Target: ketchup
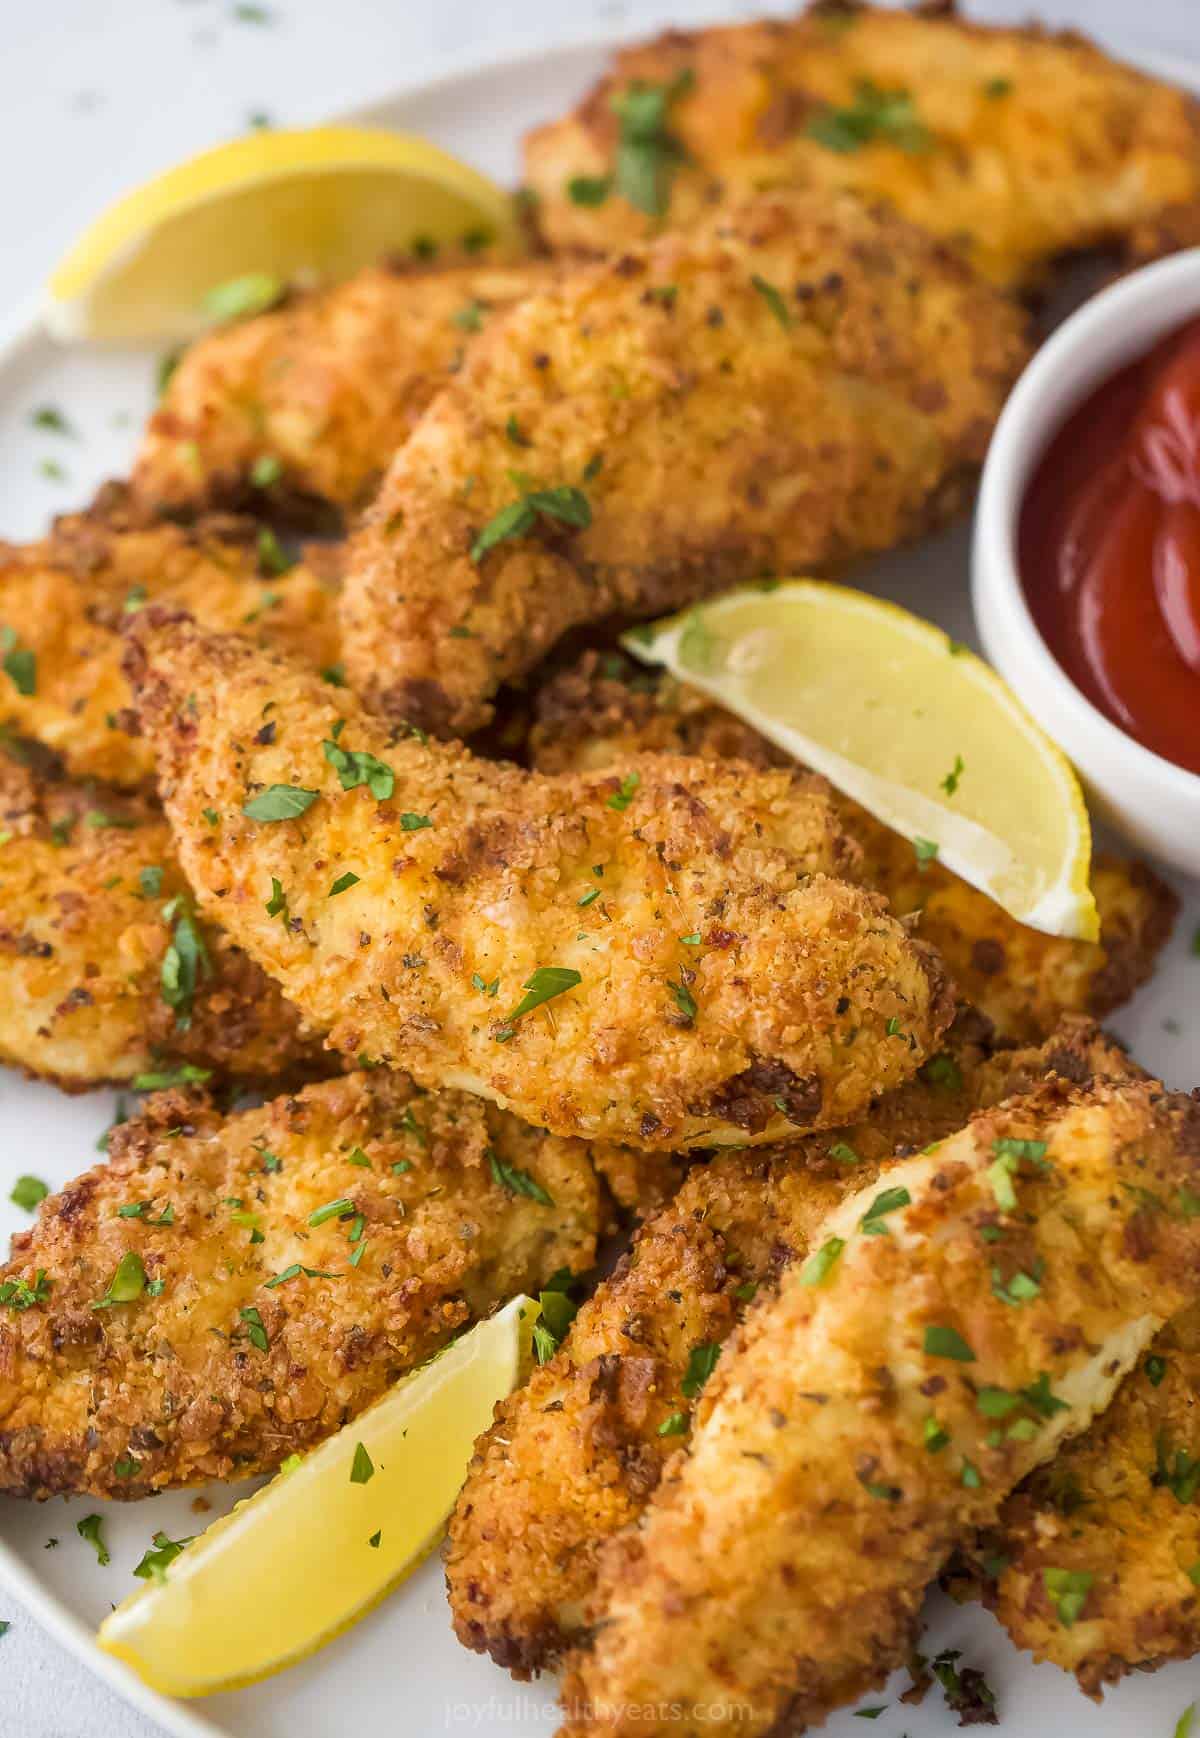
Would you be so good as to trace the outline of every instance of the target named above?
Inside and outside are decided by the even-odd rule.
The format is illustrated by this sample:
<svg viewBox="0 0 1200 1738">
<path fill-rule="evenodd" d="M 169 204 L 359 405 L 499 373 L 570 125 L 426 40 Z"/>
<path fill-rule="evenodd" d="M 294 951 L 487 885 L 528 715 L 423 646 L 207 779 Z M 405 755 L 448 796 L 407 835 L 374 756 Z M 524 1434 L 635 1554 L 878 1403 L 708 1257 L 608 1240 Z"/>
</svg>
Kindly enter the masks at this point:
<svg viewBox="0 0 1200 1738">
<path fill-rule="evenodd" d="M 1182 767 L 1200 774 L 1200 319 L 1195 319 L 1102 385 L 1067 420 L 1043 456 L 1022 505 L 1018 541 L 1021 578 L 1029 607 L 1043 637 L 1073 682 L 1101 712 L 1146 747 Z"/>
</svg>

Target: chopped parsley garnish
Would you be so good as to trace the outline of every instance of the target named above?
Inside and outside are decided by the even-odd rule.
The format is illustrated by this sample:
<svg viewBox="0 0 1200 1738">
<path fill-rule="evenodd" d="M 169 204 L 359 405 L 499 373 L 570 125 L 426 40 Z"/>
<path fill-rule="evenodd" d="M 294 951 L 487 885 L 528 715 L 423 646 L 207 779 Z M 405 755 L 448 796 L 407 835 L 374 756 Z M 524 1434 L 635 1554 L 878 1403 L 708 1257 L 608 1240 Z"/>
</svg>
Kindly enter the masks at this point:
<svg viewBox="0 0 1200 1738">
<path fill-rule="evenodd" d="M 963 1077 L 959 1067 L 952 1057 L 945 1053 L 940 1053 L 929 1060 L 920 1071 L 921 1077 L 929 1084 L 940 1090 L 950 1093 L 959 1091 L 963 1084 Z"/>
<path fill-rule="evenodd" d="M 382 1530 L 377 1530 L 368 1540 L 369 1548 L 378 1549 L 381 1543 L 382 1535 Z"/>
<path fill-rule="evenodd" d="M 1013 88 L 1013 82 L 1010 78 L 1002 77 L 996 77 L 987 81 L 984 86 L 984 94 L 988 99 L 995 100 L 1002 98 L 1010 94 Z"/>
<path fill-rule="evenodd" d="M 618 790 L 608 797 L 606 806 L 620 813 L 626 810 L 640 784 L 640 773 L 633 771 L 623 776 Z"/>
<path fill-rule="evenodd" d="M 505 433 L 508 440 L 515 446 L 526 448 L 532 444 L 521 428 L 515 414 L 510 413 L 505 426 Z"/>
<path fill-rule="evenodd" d="M 179 895 L 164 907 L 163 915 L 167 922 L 174 920 L 171 940 L 163 956 L 160 971 L 160 993 L 164 1002 L 174 1010 L 176 1028 L 185 1032 L 191 1024 L 195 994 L 201 980 L 211 974 L 211 967 L 208 952 L 184 895 Z"/>
<path fill-rule="evenodd" d="M 860 1471 L 856 1475 L 863 1487 L 873 1499 L 893 1503 L 900 1501 L 903 1495 L 901 1488 L 893 1485 L 889 1485 L 874 1481 L 868 1472 Z"/>
<path fill-rule="evenodd" d="M 23 1278 L 13 1278 L 0 1282 L 0 1306 L 8 1307 L 17 1312 L 22 1312 L 48 1300 L 51 1285 L 44 1268 L 37 1268 L 32 1285 Z"/>
<path fill-rule="evenodd" d="M 309 1216 L 307 1222 L 310 1227 L 315 1228 L 333 1218 L 343 1218 L 352 1216 L 356 1211 L 353 1202 L 345 1198 L 339 1198 L 313 1211 Z"/>
<path fill-rule="evenodd" d="M 701 935 L 699 931 L 694 931 L 679 937 L 681 944 L 690 947 L 701 946 Z"/>
<path fill-rule="evenodd" d="M 883 1191 L 875 1199 L 860 1220 L 860 1230 L 867 1235 L 888 1235 L 888 1229 L 884 1221 L 887 1215 L 912 1203 L 911 1196 L 907 1188 L 901 1186 Z"/>
<path fill-rule="evenodd" d="M 507 1042 L 513 1035 L 514 1023 L 539 1006 L 570 990 L 582 982 L 581 974 L 572 968 L 556 967 L 538 967 L 522 987 L 526 993 L 514 1009 L 506 1017 L 496 1036 L 497 1042 Z"/>
<path fill-rule="evenodd" d="M 286 287 L 278 277 L 257 271 L 234 278 L 212 288 L 203 298 L 202 309 L 213 320 L 223 323 L 261 313 L 278 303 Z M 242 6 L 235 9 L 235 14 L 241 18 L 250 12 L 260 13 L 262 8 Z"/>
<path fill-rule="evenodd" d="M 841 1164 L 855 1165 L 861 1162 L 860 1156 L 850 1144 L 843 1141 L 839 1141 L 832 1144 L 829 1150 L 829 1156 Z"/>
<path fill-rule="evenodd" d="M 685 67 L 668 83 L 659 85 L 637 81 L 612 97 L 612 107 L 618 119 L 619 133 L 613 180 L 619 193 L 637 209 L 650 216 L 661 216 L 667 210 L 674 173 L 687 154 L 668 128 L 669 108 L 694 85 L 694 73 Z"/>
<path fill-rule="evenodd" d="M 159 1091 L 182 1085 L 203 1083 L 211 1078 L 212 1071 L 192 1064 L 184 1064 L 174 1069 L 147 1072 L 133 1077 L 132 1086 L 136 1091 Z"/>
<path fill-rule="evenodd" d="M 133 1478 L 140 1469 L 141 1463 L 135 1456 L 124 1456 L 115 1460 L 113 1468 L 114 1474 L 118 1479 L 127 1480 Z"/>
<path fill-rule="evenodd" d="M 26 1174 L 18 1177 L 11 1191 L 9 1199 L 14 1205 L 28 1212 L 33 1212 L 39 1204 L 49 1193 L 48 1185 L 35 1176 Z"/>
<path fill-rule="evenodd" d="M 575 176 L 568 179 L 566 186 L 567 197 L 576 205 L 593 208 L 602 205 L 608 197 L 612 189 L 612 177 Z"/>
<path fill-rule="evenodd" d="M 949 1434 L 944 1430 L 936 1418 L 931 1414 L 925 1418 L 923 1428 L 923 1439 L 926 1450 L 931 1453 L 937 1453 L 947 1446 L 950 1440 Z"/>
<path fill-rule="evenodd" d="M 160 1529 L 153 1534 L 152 1544 L 133 1571 L 134 1577 L 161 1582 L 165 1581 L 167 1568 L 192 1540 L 191 1536 L 174 1542 Z"/>
<path fill-rule="evenodd" d="M 991 1271 L 991 1288 L 994 1296 L 1011 1305 L 1018 1306 L 1028 1302 L 1040 1294 L 1040 1281 L 1045 1265 L 1038 1259 L 1032 1273 L 1019 1271 L 1006 1284 L 1003 1280 L 1000 1268 L 994 1265 Z"/>
<path fill-rule="evenodd" d="M 1152 1386 L 1156 1387 L 1160 1385 L 1165 1376 L 1167 1369 L 1167 1361 L 1159 1355 L 1152 1354 L 1146 1358 L 1143 1368 L 1146 1375 Z"/>
<path fill-rule="evenodd" d="M 951 770 L 940 782 L 940 787 L 947 796 L 953 796 L 956 792 L 965 768 L 965 764 L 960 754 L 956 756 Z"/>
<path fill-rule="evenodd" d="M 935 842 L 918 836 L 913 839 L 913 847 L 919 871 L 923 872 L 927 865 L 938 857 L 939 845 Z"/>
<path fill-rule="evenodd" d="M 460 330 L 469 333 L 478 333 L 482 328 L 484 314 L 487 310 L 487 304 L 473 298 L 451 316 L 452 323 Z"/>
<path fill-rule="evenodd" d="M 713 1371 L 720 1355 L 721 1347 L 718 1343 L 702 1342 L 691 1348 L 685 1372 L 680 1383 L 680 1391 L 688 1399 L 696 1399 Z"/>
<path fill-rule="evenodd" d="M 286 574 L 295 564 L 295 559 L 286 552 L 274 531 L 268 527 L 260 527 L 257 538 L 257 553 L 259 569 L 265 575 L 276 577 Z M 260 607 L 246 617 L 247 622 L 256 620 L 262 609 L 271 607 L 280 600 L 277 595 L 268 593 L 263 598 Z"/>
<path fill-rule="evenodd" d="M 410 832 L 432 828 L 433 824 L 431 817 L 426 814 L 411 812 L 402 812 L 400 816 L 401 831 Z"/>
<path fill-rule="evenodd" d="M 1043 1581 L 1046 1592 L 1057 1613 L 1061 1625 L 1069 1629 L 1081 1614 L 1089 1592 L 1094 1583 L 1095 1575 L 1091 1572 L 1050 1567 L 1043 1569 Z"/>
<path fill-rule="evenodd" d="M 333 881 L 330 887 L 327 897 L 332 899 L 360 882 L 360 878 L 353 871 L 348 871 Z"/>
<path fill-rule="evenodd" d="M 279 457 L 273 454 L 262 454 L 254 461 L 250 473 L 250 481 L 256 487 L 264 489 L 271 487 L 281 479 L 283 466 Z"/>
<path fill-rule="evenodd" d="M 967 1667 L 959 1671 L 955 1662 L 961 1657 L 960 1650 L 943 1650 L 931 1663 L 931 1671 L 942 1687 L 947 1705 L 951 1712 L 958 1714 L 960 1725 L 996 1723 L 995 1708 L 997 1698 L 988 1685 L 982 1672 L 975 1668 Z"/>
<path fill-rule="evenodd" d="M 1176 1449 L 1173 1456 L 1169 1452 L 1164 1433 L 1160 1432 L 1156 1439 L 1156 1465 L 1151 1474 L 1151 1485 L 1167 1488 L 1182 1506 L 1190 1504 L 1200 1483 L 1200 1458 L 1193 1458 L 1186 1449 Z"/>
<path fill-rule="evenodd" d="M 102 1517 L 96 1513 L 82 1518 L 76 1523 L 76 1530 L 79 1536 L 94 1547 L 99 1567 L 108 1566 L 111 1560 L 110 1555 L 102 1536 Z"/>
<path fill-rule="evenodd" d="M 350 1483 L 364 1485 L 369 1483 L 375 1472 L 374 1464 L 364 1444 L 360 1441 L 355 1448 L 350 1475 Z"/>
<path fill-rule="evenodd" d="M 673 1412 L 660 1425 L 657 1430 L 657 1435 L 663 1437 L 686 1434 L 688 1427 L 688 1420 L 686 1414 L 679 1412 Z"/>
<path fill-rule="evenodd" d="M 44 404 L 33 411 L 29 419 L 32 426 L 40 430 L 65 435 L 73 435 L 74 431 L 63 412 L 56 407 Z"/>
<path fill-rule="evenodd" d="M 554 488 L 529 491 L 497 512 L 483 527 L 474 540 L 470 553 L 471 562 L 479 563 L 488 552 L 503 542 L 527 536 L 540 520 L 566 525 L 575 529 L 585 529 L 591 524 L 591 509 L 586 496 L 576 487 L 563 485 Z"/>
<path fill-rule="evenodd" d="M 246 1325 L 247 1336 L 251 1344 L 261 1351 L 266 1352 L 269 1348 L 269 1339 L 258 1308 L 244 1307 L 239 1309 L 239 1317 Z"/>
<path fill-rule="evenodd" d="M 873 142 L 890 143 L 913 155 L 928 149 L 932 141 L 929 131 L 918 119 L 911 95 L 903 89 L 886 91 L 865 79 L 858 81 L 854 104 L 839 108 L 827 107 L 810 121 L 806 130 L 808 136 L 829 150 L 842 154 L 850 154 Z"/>
<path fill-rule="evenodd" d="M 156 898 L 161 891 L 164 870 L 158 866 L 146 866 L 139 871 L 139 888 L 142 895 L 147 898 Z"/>
<path fill-rule="evenodd" d="M 493 979 L 491 983 L 486 983 L 478 972 L 474 972 L 471 979 L 472 985 L 478 992 L 494 998 L 498 992 L 500 977 Z"/>
<path fill-rule="evenodd" d="M 273 784 L 255 797 L 244 803 L 242 812 L 249 818 L 262 822 L 275 822 L 295 818 L 305 813 L 318 798 L 319 792 L 311 789 L 282 784 Z"/>
<path fill-rule="evenodd" d="M 837 1236 L 828 1238 L 805 1262 L 799 1273 L 799 1283 L 806 1286 L 818 1286 L 823 1284 L 843 1252 L 845 1245 L 845 1240 Z"/>
<path fill-rule="evenodd" d="M 539 1293 L 541 1314 L 533 1329 L 533 1345 L 538 1364 L 546 1364 L 557 1350 L 577 1313 L 578 1305 L 565 1291 L 549 1289 Z"/>
<path fill-rule="evenodd" d="M 11 680 L 19 693 L 24 696 L 35 695 L 37 683 L 37 664 L 36 655 L 32 650 L 20 647 L 17 635 L 11 627 L 5 626 L 0 629 L 0 649 L 3 655 L 0 659 L 0 667 Z"/>
<path fill-rule="evenodd" d="M 393 795 L 396 775 L 391 767 L 366 751 L 344 750 L 337 741 L 327 739 L 321 744 L 327 763 L 337 772 L 343 789 L 350 790 L 365 784 L 376 801 L 386 801 Z"/>
<path fill-rule="evenodd" d="M 597 888 L 593 888 L 588 890 L 577 902 L 578 908 L 584 908 L 590 905 L 601 897 L 601 890 Z"/>
<path fill-rule="evenodd" d="M 264 1282 L 264 1289 L 273 1289 L 294 1279 L 302 1274 L 310 1278 L 328 1278 L 341 1277 L 337 1273 L 309 1268 L 299 1263 L 293 1263 L 269 1280 Z"/>
<path fill-rule="evenodd" d="M 667 986 L 681 1012 L 689 1022 L 695 1021 L 698 1011 L 698 1006 L 688 987 L 682 980 L 678 983 L 667 979 Z"/>
<path fill-rule="evenodd" d="M 106 1292 L 100 1299 L 93 1302 L 91 1307 L 94 1311 L 135 1301 L 142 1296 L 146 1286 L 146 1273 L 141 1256 L 135 1251 L 127 1251 L 120 1259 Z"/>
<path fill-rule="evenodd" d="M 945 1358 L 963 1362 L 975 1362 L 975 1354 L 968 1344 L 954 1328 L 942 1325 L 927 1325 L 924 1336 L 924 1350 L 926 1355 Z"/>
<path fill-rule="evenodd" d="M 545 1206 L 555 1206 L 553 1198 L 536 1179 L 527 1172 L 504 1162 L 490 1146 L 486 1154 L 493 1180 L 511 1194 L 525 1197 Z"/>
<path fill-rule="evenodd" d="M 777 287 L 758 274 L 754 274 L 751 279 L 752 285 L 762 297 L 776 320 L 786 329 L 792 325 L 792 317 L 783 296 Z"/>
<path fill-rule="evenodd" d="M 345 687 L 347 683 L 343 664 L 339 662 L 321 669 L 319 673 L 322 680 L 333 687 Z"/>
</svg>

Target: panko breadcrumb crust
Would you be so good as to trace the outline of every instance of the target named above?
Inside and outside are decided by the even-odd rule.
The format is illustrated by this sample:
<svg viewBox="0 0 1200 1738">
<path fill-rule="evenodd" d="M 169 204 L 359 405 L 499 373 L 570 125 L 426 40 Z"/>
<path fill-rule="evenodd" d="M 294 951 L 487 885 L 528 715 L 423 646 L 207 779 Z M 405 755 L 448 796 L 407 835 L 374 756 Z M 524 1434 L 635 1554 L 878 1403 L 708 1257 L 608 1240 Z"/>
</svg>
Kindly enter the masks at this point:
<svg viewBox="0 0 1200 1738">
<path fill-rule="evenodd" d="M 30 1497 L 75 1493 L 137 1499 L 162 1489 L 265 1472 L 330 1435 L 465 1326 L 521 1291 L 536 1292 L 557 1269 L 587 1269 L 607 1217 L 606 1200 L 581 1143 L 556 1140 L 463 1093 L 424 1094 L 403 1076 L 380 1071 L 343 1076 L 226 1118 L 199 1095 L 175 1091 L 152 1098 L 139 1118 L 111 1132 L 110 1158 L 42 1203 L 34 1228 L 18 1234 L 0 1278 L 45 1295 L 0 1314 L 0 1491 Z M 137 1260 L 144 1282 L 128 1300 L 102 1305 L 119 1266 Z"/>
<path fill-rule="evenodd" d="M 554 249 L 616 250 L 668 226 L 682 229 L 708 220 L 713 209 L 763 187 L 801 188 L 831 199 L 844 190 L 891 205 L 899 214 L 956 247 L 987 278 L 1010 289 L 1036 287 L 1066 254 L 1140 239 L 1165 214 L 1200 197 L 1200 113 L 1193 95 L 1112 59 L 1077 31 L 996 28 L 957 17 L 952 3 L 896 9 L 825 0 L 794 15 L 698 30 L 674 30 L 617 51 L 609 70 L 572 112 L 535 130 L 525 140 L 525 175 L 535 195 L 540 231 Z M 621 125 L 617 109 L 632 89 L 673 91 L 654 136 L 671 155 L 659 176 L 660 212 L 636 209 L 615 186 L 601 199 L 572 197 L 582 184 L 602 189 L 613 174 Z"/>
<path fill-rule="evenodd" d="M 789 1129 L 838 1125 L 914 1072 L 933 1051 L 954 1010 L 939 964 L 873 896 L 833 876 L 855 857 L 834 823 L 826 794 L 796 775 L 649 756 L 615 773 L 548 780 L 370 719 L 350 696 L 236 638 L 207 635 L 192 622 L 152 608 L 130 617 L 128 664 L 144 727 L 159 752 L 160 790 L 196 900 L 344 1053 L 407 1069 L 423 1084 L 476 1090 L 553 1132 L 659 1150 L 776 1138 Z M 274 818 L 253 818 L 261 798 Z"/>
<path fill-rule="evenodd" d="M 612 618 L 647 618 L 754 577 L 822 569 L 897 544 L 941 524 L 963 504 L 1006 394 L 1028 357 L 1024 314 L 930 237 L 854 198 L 782 193 L 751 200 L 691 234 L 667 234 L 603 263 L 570 271 L 490 324 L 397 454 L 350 547 L 342 605 L 347 670 L 369 705 L 451 736 L 487 724 L 498 687 L 524 677 L 565 633 Z M 553 505 L 485 552 L 478 541 L 486 527 L 526 496 L 574 490 L 566 510 Z"/>
</svg>

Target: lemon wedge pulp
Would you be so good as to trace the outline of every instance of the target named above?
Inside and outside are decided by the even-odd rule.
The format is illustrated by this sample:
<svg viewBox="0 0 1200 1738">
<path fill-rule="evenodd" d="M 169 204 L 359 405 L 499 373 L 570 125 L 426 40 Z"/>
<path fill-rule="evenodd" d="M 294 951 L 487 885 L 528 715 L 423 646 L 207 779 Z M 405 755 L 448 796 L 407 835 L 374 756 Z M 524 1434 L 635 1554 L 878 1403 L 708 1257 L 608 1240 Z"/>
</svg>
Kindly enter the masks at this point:
<svg viewBox="0 0 1200 1738">
<path fill-rule="evenodd" d="M 525 1378 L 538 1303 L 520 1296 L 456 1341 L 433 1361 L 403 1378 L 378 1403 L 199 1535 L 169 1565 L 162 1578 L 139 1589 L 104 1619 L 97 1636 L 99 1646 L 129 1664 L 152 1689 L 179 1697 L 199 1696 L 252 1683 L 306 1657 L 362 1617 L 422 1562 L 437 1543 L 463 1481 L 477 1435 L 491 1423 L 493 1405 Z"/>
<path fill-rule="evenodd" d="M 44 310 L 45 323 L 56 337 L 135 341 L 186 340 L 209 323 L 204 298 L 228 280 L 252 275 L 287 283 L 316 273 L 323 279 L 341 278 L 389 253 L 423 253 L 448 244 L 495 243 L 504 254 L 520 251 L 520 234 L 512 199 L 489 179 L 421 138 L 362 127 L 324 126 L 303 130 L 255 132 L 189 159 L 123 197 L 98 218 L 71 249 L 49 281 Z"/>
<path fill-rule="evenodd" d="M 1048 933 L 1095 941 L 1099 923 L 1088 880 L 1092 837 L 1083 795 L 1071 766 L 990 667 L 935 626 L 884 600 L 827 582 L 795 579 L 744 588 L 625 636 L 627 649 L 707 694 L 855 799 L 889 827 L 912 838 L 919 859 L 935 859 L 987 894 L 1020 922 Z"/>
</svg>

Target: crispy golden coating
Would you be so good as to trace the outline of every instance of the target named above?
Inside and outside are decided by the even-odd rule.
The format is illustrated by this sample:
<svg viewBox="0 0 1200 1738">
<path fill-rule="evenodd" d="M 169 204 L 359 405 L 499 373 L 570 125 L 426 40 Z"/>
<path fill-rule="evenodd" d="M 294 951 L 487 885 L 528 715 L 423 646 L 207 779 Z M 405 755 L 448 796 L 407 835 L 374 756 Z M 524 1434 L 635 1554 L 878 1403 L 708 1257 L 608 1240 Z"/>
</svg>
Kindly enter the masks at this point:
<svg viewBox="0 0 1200 1738">
<path fill-rule="evenodd" d="M 60 519 L 49 537 L 31 546 L 0 545 L 0 622 L 37 661 L 34 692 L 24 695 L 8 675 L 0 674 L 0 724 L 52 748 L 70 774 L 128 788 L 153 780 L 153 748 L 127 733 L 133 723 L 128 686 L 121 672 L 120 625 L 126 613 L 144 601 L 167 600 L 190 610 L 209 628 L 246 633 L 322 668 L 335 665 L 340 655 L 335 609 L 334 551 L 312 549 L 311 561 L 275 571 L 286 557 L 269 533 L 261 547 L 258 528 L 250 521 L 216 517 L 190 530 L 136 520 L 120 490 L 108 490 L 95 512 Z"/>
<path fill-rule="evenodd" d="M 202 950 L 192 1000 L 168 1002 L 164 988 L 180 922 L 190 929 L 190 897 L 167 824 L 144 800 L 46 778 L 0 754 L 0 1059 L 73 1091 L 104 1083 L 121 1084 L 187 1063 L 223 1077 L 261 1079 L 330 1067 L 319 1037 L 246 954 L 208 922 L 193 929 Z"/>
<path fill-rule="evenodd" d="M 611 70 L 567 117 L 535 130 L 526 140 L 525 174 L 538 199 L 540 229 L 553 247 L 613 250 L 669 224 L 686 227 L 704 219 L 713 204 L 771 185 L 854 192 L 886 201 L 907 219 L 962 247 L 973 264 L 999 285 L 1022 287 L 1037 282 L 1061 254 L 1115 243 L 1171 205 L 1200 196 L 1200 130 L 1192 97 L 1114 61 L 1076 33 L 1052 35 L 1040 28 L 993 29 L 955 18 L 947 7 L 932 15 L 840 3 L 814 6 L 799 16 L 661 36 L 618 52 Z M 614 109 L 635 85 L 669 87 L 682 80 L 660 117 L 646 116 L 647 94 L 627 110 L 624 126 Z M 604 185 L 617 166 L 617 188 L 641 182 L 636 205 L 614 190 L 597 203 L 570 197 L 580 178 Z M 634 142 L 616 155 L 621 133 Z"/>
<path fill-rule="evenodd" d="M 130 668 L 145 730 L 159 749 L 160 787 L 182 862 L 199 902 L 343 1051 L 407 1068 L 422 1084 L 472 1089 L 555 1132 L 661 1150 L 775 1138 L 789 1128 L 837 1125 L 917 1070 L 953 1012 L 938 966 L 875 897 L 830 876 L 854 863 L 824 794 L 800 777 L 652 756 L 610 775 L 548 779 L 383 727 L 346 694 L 234 637 L 209 636 L 188 620 L 150 608 L 130 618 Z"/>
<path fill-rule="evenodd" d="M 346 1076 L 225 1119 L 198 1097 L 176 1092 L 152 1100 L 144 1118 L 113 1131 L 109 1160 L 43 1203 L 35 1227 L 15 1237 L 11 1259 L 0 1274 L 0 1406 L 0 1491 L 34 1497 L 73 1492 L 136 1498 L 158 1489 L 267 1471 L 333 1432 L 461 1328 L 520 1291 L 536 1291 L 558 1267 L 587 1268 L 605 1215 L 602 1196 L 582 1143 L 558 1140 L 464 1094 L 424 1095 L 402 1076 L 376 1072 Z M 99 1303 L 133 1262 L 129 1301 Z M 319 1209 L 345 1204 L 321 1220 Z"/>
<path fill-rule="evenodd" d="M 607 1547 L 588 1619 L 598 1624 L 592 1650 L 571 1655 L 563 1690 L 568 1734 L 706 1733 L 720 1712 L 745 1735 L 797 1733 L 884 1680 L 912 1647 L 924 1592 L 953 1547 L 993 1521 L 1008 1491 L 1102 1410 L 1163 1323 L 1193 1297 L 1200 1274 L 1200 1222 L 1147 1207 L 1145 1189 L 1172 1201 L 1200 1181 L 1200 1105 L 1146 1081 L 1069 1088 L 1058 1082 L 977 1115 L 964 1131 L 887 1171 L 887 1192 L 871 1186 L 840 1203 L 812 1234 L 822 1265 L 793 1265 L 733 1334 L 700 1401 L 688 1450 L 673 1458 L 641 1522 Z"/>
<path fill-rule="evenodd" d="M 1200 1467 L 1200 1312 L 1194 1304 L 1159 1332 L 1147 1357 L 1126 1378 L 1106 1413 L 1014 1494 L 973 1553 L 977 1587 L 1017 1644 L 1077 1675 L 1082 1689 L 1094 1696 L 1125 1673 L 1192 1656 L 1200 1647 L 1200 1506 L 1194 1501 Z M 1047 1569 L 1077 1574 L 1086 1597 L 1072 1623 L 1064 1624 L 1048 1592 Z"/>
<path fill-rule="evenodd" d="M 328 290 L 292 296 L 280 309 L 220 329 L 191 346 L 174 372 L 145 436 L 134 470 L 133 489 L 147 504 L 174 512 L 196 512 L 212 505 L 246 507 L 284 517 L 309 517 L 321 504 L 347 514 L 369 497 L 391 453 L 402 444 L 428 402 L 458 365 L 472 334 L 555 270 L 542 262 L 509 267 L 481 262 L 445 269 L 373 267 Z M 255 466 L 268 477 L 265 485 L 255 482 Z"/>
<path fill-rule="evenodd" d="M 399 451 L 351 549 L 342 609 L 348 670 L 375 706 L 451 735 L 485 724 L 498 686 L 526 674 L 567 630 L 606 618 L 650 616 L 756 575 L 804 571 L 891 546 L 943 520 L 957 507 L 1025 353 L 1022 315 L 922 233 L 855 200 L 784 194 L 755 200 L 690 236 L 670 235 L 603 265 L 582 268 L 528 299 L 489 329 Z M 552 492 L 485 553 L 476 539 L 529 491 Z"/>
<path fill-rule="evenodd" d="M 757 1289 L 775 1286 L 783 1267 L 807 1254 L 813 1230 L 846 1193 L 870 1180 L 895 1157 L 904 1157 L 960 1128 L 973 1111 L 1054 1075 L 1077 1081 L 1099 1073 L 1124 1075 L 1128 1066 L 1122 1053 L 1086 1022 L 1070 1022 L 1041 1049 L 992 1051 L 986 1024 L 968 1013 L 955 1023 L 942 1056 L 917 1079 L 883 1099 L 861 1124 L 759 1153 L 728 1154 L 693 1170 L 674 1201 L 644 1225 L 626 1258 L 583 1307 L 559 1353 L 499 1408 L 492 1429 L 481 1438 L 451 1526 L 445 1555 L 450 1602 L 459 1639 L 522 1676 L 548 1666 L 580 1633 L 604 1543 L 643 1512 L 670 1456 L 688 1434 L 691 1405 L 685 1386 L 692 1352 L 724 1342 Z"/>
<path fill-rule="evenodd" d="M 937 863 L 918 864 L 910 841 L 889 829 L 848 797 L 831 793 L 845 828 L 862 849 L 861 880 L 885 894 L 896 915 L 920 914 L 919 935 L 939 952 L 963 1000 L 985 1013 L 1003 1036 L 1029 1043 L 1049 1034 L 1065 1014 L 1084 1013 L 1099 1019 L 1123 1003 L 1149 978 L 1177 915 L 1178 899 L 1148 865 L 1101 852 L 1094 857 L 1091 881 L 1102 925 L 1099 944 L 1052 937 L 1019 924 L 986 896 Z M 541 690 L 528 746 L 533 765 L 544 772 L 595 771 L 638 753 L 654 751 L 743 760 L 757 767 L 794 765 L 792 759 L 748 725 L 696 691 L 634 665 L 619 655 L 589 653 Z"/>
</svg>

